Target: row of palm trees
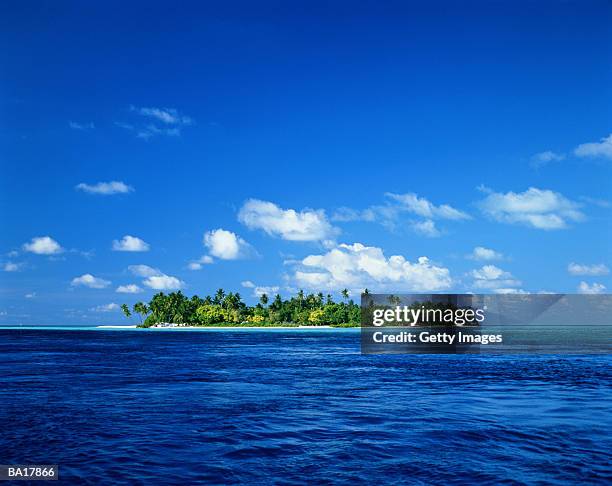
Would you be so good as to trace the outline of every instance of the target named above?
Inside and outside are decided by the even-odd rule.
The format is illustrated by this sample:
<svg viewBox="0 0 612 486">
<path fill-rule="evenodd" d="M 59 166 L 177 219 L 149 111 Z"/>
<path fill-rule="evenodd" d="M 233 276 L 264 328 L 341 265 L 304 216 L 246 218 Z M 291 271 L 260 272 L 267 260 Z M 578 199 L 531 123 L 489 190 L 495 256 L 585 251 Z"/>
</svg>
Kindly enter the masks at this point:
<svg viewBox="0 0 612 486">
<path fill-rule="evenodd" d="M 221 319 L 227 322 L 238 323 L 253 321 L 261 322 L 307 324 L 359 324 L 359 306 L 352 301 L 348 289 L 341 290 L 343 302 L 335 302 L 331 294 L 324 295 L 320 292 L 316 294 L 306 294 L 301 289 L 295 296 L 285 300 L 277 293 L 271 301 L 267 294 L 260 295 L 259 302 L 254 306 L 249 306 L 243 302 L 240 293 L 227 292 L 221 288 L 212 296 L 200 297 L 196 295 L 189 298 L 180 291 L 165 294 L 161 292 L 154 295 L 149 303 L 137 302 L 130 308 L 126 303 L 120 307 L 127 318 L 135 314 L 139 316 L 141 325 L 146 326 L 166 322 L 197 325 L 215 319 Z"/>
</svg>

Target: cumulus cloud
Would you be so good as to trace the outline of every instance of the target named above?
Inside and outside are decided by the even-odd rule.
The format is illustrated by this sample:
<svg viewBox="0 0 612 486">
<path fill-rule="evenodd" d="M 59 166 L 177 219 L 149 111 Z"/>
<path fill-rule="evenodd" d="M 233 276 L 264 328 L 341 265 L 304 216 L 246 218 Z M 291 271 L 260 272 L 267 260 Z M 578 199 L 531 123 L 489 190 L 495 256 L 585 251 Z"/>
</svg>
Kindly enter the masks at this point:
<svg viewBox="0 0 612 486">
<path fill-rule="evenodd" d="M 204 245 L 207 247 L 211 256 L 224 260 L 233 260 L 246 257 L 253 251 L 248 243 L 233 232 L 219 228 L 205 233 L 203 240 Z"/>
<path fill-rule="evenodd" d="M 201 270 L 204 264 L 205 265 L 206 265 L 214 263 L 214 259 L 210 256 L 208 255 L 203 255 L 200 259 L 188 263 L 188 269 L 193 270 Z"/>
<path fill-rule="evenodd" d="M 117 293 L 134 294 L 141 293 L 143 290 L 138 285 L 134 284 L 130 284 L 126 285 L 122 285 L 117 287 L 116 290 Z"/>
<path fill-rule="evenodd" d="M 99 182 L 95 184 L 80 183 L 75 187 L 76 189 L 90 194 L 103 195 L 125 194 L 134 191 L 133 187 L 130 186 L 121 181 L 111 181 L 109 182 Z"/>
<path fill-rule="evenodd" d="M 437 237 L 443 233 L 437 226 L 434 220 L 453 220 L 457 221 L 471 219 L 470 215 L 447 204 L 436 205 L 425 198 L 421 197 L 414 193 L 397 194 L 393 193 L 385 193 L 386 203 L 379 205 L 373 205 L 361 211 L 346 207 L 341 207 L 334 212 L 331 219 L 340 222 L 359 221 L 376 222 L 390 230 L 396 230 L 403 214 L 411 214 L 421 219 L 415 219 L 402 224 L 412 229 L 415 233 L 428 237 Z"/>
<path fill-rule="evenodd" d="M 6 272 L 16 272 L 20 270 L 23 265 L 22 263 L 6 262 L 3 266 L 3 270 Z"/>
<path fill-rule="evenodd" d="M 128 235 L 126 235 L 120 240 L 113 240 L 112 248 L 114 251 L 133 252 L 144 252 L 148 251 L 150 247 L 148 243 L 137 237 Z"/>
<path fill-rule="evenodd" d="M 180 289 L 184 286 L 184 282 L 175 277 L 166 275 L 157 275 L 146 278 L 143 282 L 143 284 L 152 289 L 157 290 L 176 290 Z"/>
<path fill-rule="evenodd" d="M 498 289 L 494 289 L 494 293 L 499 294 L 507 295 L 508 294 L 527 294 L 529 293 L 522 289 L 512 288 L 496 288 Z"/>
<path fill-rule="evenodd" d="M 184 287 L 185 283 L 176 277 L 167 275 L 162 272 L 158 269 L 145 265 L 139 264 L 141 265 L 129 265 L 128 270 L 134 275 L 145 278 L 142 283 L 149 288 L 156 290 L 177 290 Z"/>
<path fill-rule="evenodd" d="M 510 192 L 506 193 L 498 193 L 484 189 L 488 194 L 485 199 L 479 202 L 479 207 L 485 215 L 499 222 L 522 224 L 533 228 L 545 230 L 553 230 L 566 228 L 569 222 L 577 222 L 584 219 L 584 215 L 579 209 L 580 205 L 568 199 L 561 194 L 550 190 L 544 190 L 532 187 L 521 193 Z"/>
<path fill-rule="evenodd" d="M 552 162 L 556 162 L 564 160 L 566 158 L 565 154 L 556 153 L 552 151 L 548 150 L 543 152 L 538 153 L 531 157 L 533 167 L 541 167 L 548 164 Z"/>
<path fill-rule="evenodd" d="M 53 255 L 58 254 L 63 252 L 64 250 L 57 241 L 52 238 L 48 236 L 43 236 L 41 237 L 36 237 L 32 238 L 30 242 L 24 244 L 22 248 L 25 251 L 41 255 Z"/>
<path fill-rule="evenodd" d="M 480 246 L 478 246 L 473 249 L 472 253 L 467 256 L 468 260 L 469 259 L 480 261 L 488 261 L 499 260 L 503 259 L 503 255 L 495 250 Z"/>
<path fill-rule="evenodd" d="M 606 137 L 602 138 L 599 142 L 593 142 L 581 144 L 576 147 L 574 151 L 574 154 L 579 157 L 594 157 L 612 159 L 612 133 Z"/>
<path fill-rule="evenodd" d="M 110 304 L 100 305 L 90 309 L 90 311 L 97 312 L 111 312 L 119 310 L 119 305 L 115 303 L 108 303 Z"/>
<path fill-rule="evenodd" d="M 249 199 L 241 208 L 238 215 L 239 221 L 244 224 L 250 229 L 261 229 L 269 235 L 279 237 L 285 240 L 294 241 L 320 241 L 333 238 L 338 234 L 338 230 L 329 223 L 323 210 L 316 210 L 306 209 L 299 211 L 292 209 L 284 209 L 271 202 L 254 199 Z"/>
<path fill-rule="evenodd" d="M 139 264 L 137 265 L 132 265 L 128 266 L 128 270 L 133 274 L 140 277 L 147 277 L 159 275 L 163 275 L 161 271 L 155 268 L 149 266 L 147 265 Z"/>
<path fill-rule="evenodd" d="M 589 284 L 585 281 L 581 281 L 577 289 L 579 293 L 584 294 L 600 294 L 605 292 L 606 288 L 603 284 L 597 283 Z"/>
<path fill-rule="evenodd" d="M 384 194 L 390 199 L 400 204 L 401 209 L 422 217 L 432 219 L 442 219 L 459 220 L 470 219 L 470 216 L 466 213 L 450 206 L 451 205 L 445 204 L 437 206 L 425 198 L 420 198 L 414 193 L 399 194 L 389 193 Z"/>
<path fill-rule="evenodd" d="M 424 220 L 426 221 L 413 222 L 411 226 L 415 232 L 424 236 L 431 237 L 437 237 L 441 235 L 441 233 L 436 226 L 434 221 L 430 220 Z"/>
<path fill-rule="evenodd" d="M 279 286 L 260 286 L 255 284 L 251 281 L 247 280 L 240 283 L 245 288 L 252 289 L 254 297 L 260 297 L 265 294 L 269 297 L 273 296 L 279 292 L 280 288 Z"/>
<path fill-rule="evenodd" d="M 367 246 L 357 243 L 351 245 L 341 244 L 321 255 L 310 255 L 303 259 L 293 275 L 293 279 L 298 286 L 315 289 L 338 290 L 345 288 L 360 291 L 366 287 L 381 291 L 389 290 L 400 291 L 435 291 L 450 288 L 452 281 L 448 269 L 434 264 L 426 257 L 420 257 L 413 263 L 398 255 L 386 257 L 381 248 Z"/>
<path fill-rule="evenodd" d="M 609 268 L 604 264 L 580 264 L 572 262 L 568 266 L 568 271 L 571 275 L 578 276 L 600 276 L 609 274 Z"/>
<path fill-rule="evenodd" d="M 477 289 L 492 290 L 496 291 L 498 293 L 513 293 L 517 290 L 511 290 L 521 285 L 521 282 L 513 277 L 512 274 L 499 268 L 494 265 L 483 265 L 480 269 L 476 269 L 471 272 L 471 276 L 474 278 L 473 287 Z"/>
<path fill-rule="evenodd" d="M 110 281 L 100 278 L 94 276 L 90 274 L 83 274 L 82 276 L 74 278 L 71 283 L 72 286 L 83 286 L 95 289 L 102 289 L 108 287 L 111 283 Z"/>
</svg>

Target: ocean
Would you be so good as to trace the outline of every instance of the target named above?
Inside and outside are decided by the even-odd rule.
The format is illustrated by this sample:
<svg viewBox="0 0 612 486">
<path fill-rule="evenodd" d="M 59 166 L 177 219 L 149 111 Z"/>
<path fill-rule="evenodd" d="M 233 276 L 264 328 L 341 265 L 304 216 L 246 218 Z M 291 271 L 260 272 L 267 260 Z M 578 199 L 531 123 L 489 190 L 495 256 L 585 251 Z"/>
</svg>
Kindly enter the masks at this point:
<svg viewBox="0 0 612 486">
<path fill-rule="evenodd" d="M 612 476 L 612 355 L 559 356 L 397 355 L 361 355 L 358 330 L 221 331 L 55 330 L 0 329 L 0 464 L 59 464 L 60 481 L 69 484 L 187 484 L 199 483 L 290 484 L 333 484 L 364 483 L 387 484 L 610 484 Z"/>
</svg>

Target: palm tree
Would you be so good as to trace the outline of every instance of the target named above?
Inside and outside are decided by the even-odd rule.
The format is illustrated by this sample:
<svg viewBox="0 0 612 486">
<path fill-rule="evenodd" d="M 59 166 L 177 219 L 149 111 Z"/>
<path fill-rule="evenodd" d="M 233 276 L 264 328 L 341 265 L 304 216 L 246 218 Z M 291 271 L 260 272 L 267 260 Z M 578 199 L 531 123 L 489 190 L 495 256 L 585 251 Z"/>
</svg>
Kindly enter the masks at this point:
<svg viewBox="0 0 612 486">
<path fill-rule="evenodd" d="M 142 325 L 143 321 L 143 316 L 145 316 L 149 313 L 149 309 L 146 304 L 145 304 L 141 302 L 138 302 L 134 304 L 133 308 L 133 312 L 139 314 L 140 322 Z"/>
<path fill-rule="evenodd" d="M 131 317 L 131 313 L 127 305 L 126 304 L 122 304 L 121 307 L 121 309 L 126 317 L 129 319 Z"/>
<path fill-rule="evenodd" d="M 388 302 L 392 305 L 398 306 L 401 302 L 401 298 L 397 296 L 391 295 L 390 294 L 387 298 Z"/>
<path fill-rule="evenodd" d="M 273 309 L 271 310 L 278 311 L 282 308 L 283 304 L 282 297 L 279 295 L 281 294 L 276 294 L 276 295 L 273 302 L 271 306 Z"/>
<path fill-rule="evenodd" d="M 317 303 L 319 306 L 323 305 L 324 296 L 322 292 L 319 292 L 317 295 Z"/>
<path fill-rule="evenodd" d="M 349 292 L 346 288 L 341 291 L 341 294 L 346 301 L 349 297 Z"/>
<path fill-rule="evenodd" d="M 222 304 L 225 297 L 225 293 L 223 289 L 221 288 L 219 288 L 216 293 L 214 298 L 214 302 L 216 305 L 220 305 Z"/>
<path fill-rule="evenodd" d="M 268 297 L 266 293 L 261 294 L 259 301 L 260 300 L 261 305 L 263 306 L 267 305 L 268 301 Z"/>
</svg>

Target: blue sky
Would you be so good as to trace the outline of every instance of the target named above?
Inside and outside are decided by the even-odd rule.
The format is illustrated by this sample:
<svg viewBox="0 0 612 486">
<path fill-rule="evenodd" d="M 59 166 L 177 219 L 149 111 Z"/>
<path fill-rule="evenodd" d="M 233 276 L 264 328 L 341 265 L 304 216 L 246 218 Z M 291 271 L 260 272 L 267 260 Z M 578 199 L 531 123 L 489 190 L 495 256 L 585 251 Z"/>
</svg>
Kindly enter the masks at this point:
<svg viewBox="0 0 612 486">
<path fill-rule="evenodd" d="M 296 289 L 331 291 L 340 290 L 474 292 L 604 292 L 611 288 L 612 112 L 610 5 L 605 2 L 488 2 L 484 3 L 336 2 L 331 5 L 313 2 L 194 4 L 151 3 L 13 2 L 1 6 L 0 99 L 0 324 L 66 324 L 122 322 L 115 304 L 147 300 L 155 291 L 181 288 L 188 294 L 206 295 L 219 287 L 239 292 L 252 303 L 263 290 L 288 295 Z"/>
</svg>

